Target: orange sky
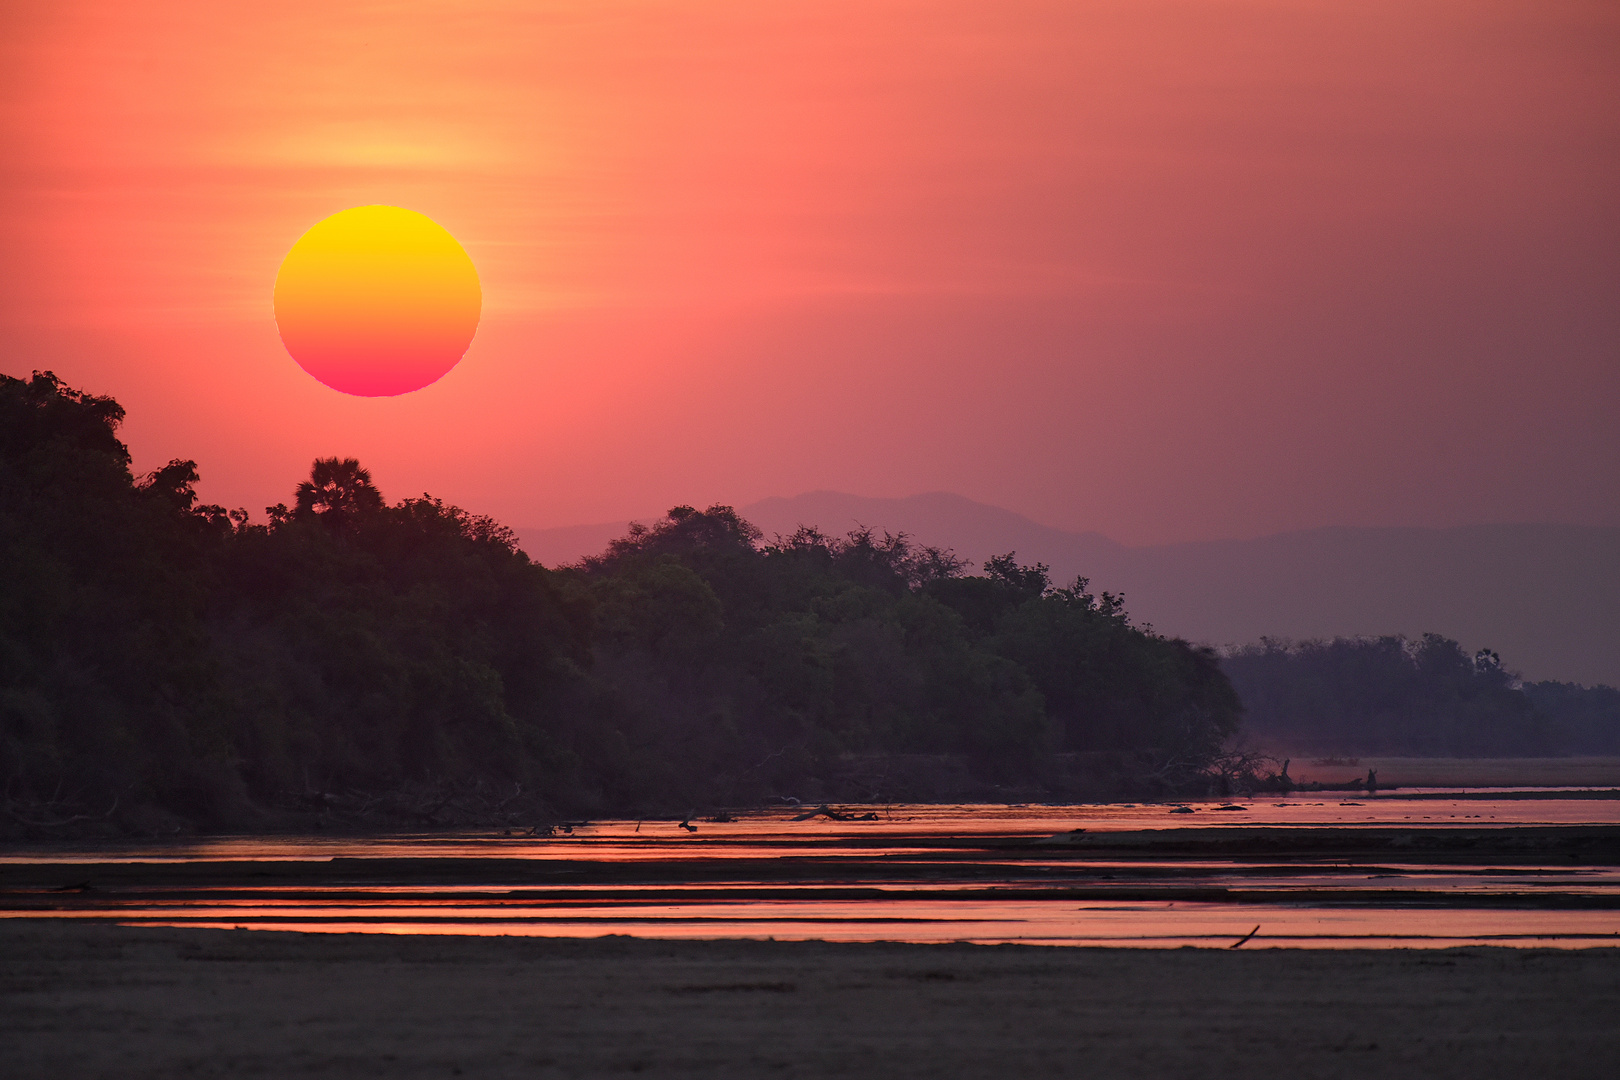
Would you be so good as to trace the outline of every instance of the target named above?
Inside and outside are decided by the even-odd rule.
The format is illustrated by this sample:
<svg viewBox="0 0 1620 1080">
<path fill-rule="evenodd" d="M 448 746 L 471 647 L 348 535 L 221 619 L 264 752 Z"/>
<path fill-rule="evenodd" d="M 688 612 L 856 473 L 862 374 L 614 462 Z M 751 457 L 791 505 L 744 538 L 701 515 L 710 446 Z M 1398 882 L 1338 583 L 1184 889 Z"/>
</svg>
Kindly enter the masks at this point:
<svg viewBox="0 0 1620 1080">
<path fill-rule="evenodd" d="M 1133 543 L 1245 535 L 1325 524 L 1444 524 L 1518 519 L 1620 524 L 1620 6 L 1555 0 L 1119 0 L 443 3 L 11 3 L 0 16 L 0 371 L 43 369 L 124 402 L 138 469 L 184 455 L 200 461 L 206 498 L 255 510 L 286 498 L 315 455 L 359 456 L 391 498 L 427 491 L 526 528 L 644 516 L 678 502 L 736 502 L 824 487 L 877 496 L 943 489 Z M 336 210 L 376 202 L 421 210 L 452 231 L 475 260 L 484 288 L 483 323 L 465 360 L 437 384 L 400 398 L 358 399 L 327 390 L 285 355 L 271 313 L 271 290 L 282 255 L 305 229 Z"/>
</svg>

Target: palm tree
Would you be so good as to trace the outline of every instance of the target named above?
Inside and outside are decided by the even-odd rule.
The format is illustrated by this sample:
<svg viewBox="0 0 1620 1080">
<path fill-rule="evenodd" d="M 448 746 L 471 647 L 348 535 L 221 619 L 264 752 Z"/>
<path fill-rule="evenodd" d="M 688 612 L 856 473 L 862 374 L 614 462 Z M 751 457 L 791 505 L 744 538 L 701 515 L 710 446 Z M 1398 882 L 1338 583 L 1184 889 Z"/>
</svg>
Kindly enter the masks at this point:
<svg viewBox="0 0 1620 1080">
<path fill-rule="evenodd" d="M 314 460 L 310 480 L 301 483 L 296 490 L 295 516 L 303 517 L 317 516 L 328 523 L 336 525 L 354 516 L 379 510 L 383 505 L 382 496 L 372 483 L 370 473 L 354 458 L 339 459 L 334 457 Z"/>
</svg>

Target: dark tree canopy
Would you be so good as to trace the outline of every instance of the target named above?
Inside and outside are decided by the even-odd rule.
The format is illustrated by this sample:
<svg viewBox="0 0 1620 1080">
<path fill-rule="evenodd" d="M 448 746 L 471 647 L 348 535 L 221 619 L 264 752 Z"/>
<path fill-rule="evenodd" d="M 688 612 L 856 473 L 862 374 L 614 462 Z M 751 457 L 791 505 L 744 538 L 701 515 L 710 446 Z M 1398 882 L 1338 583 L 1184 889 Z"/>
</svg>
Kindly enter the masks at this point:
<svg viewBox="0 0 1620 1080">
<path fill-rule="evenodd" d="M 197 463 L 180 458 L 137 478 L 117 433 L 123 409 L 42 373 L 0 382 L 0 830 L 30 829 L 87 816 L 137 830 L 274 824 L 279 814 L 328 804 L 395 807 L 383 821 L 432 825 L 439 807 L 470 799 L 531 814 L 660 812 L 773 798 L 885 798 L 897 761 L 956 761 L 982 792 L 1153 795 L 1199 786 L 1230 746 L 1246 704 L 1251 733 L 1275 749 L 1465 755 L 1620 751 L 1620 691 L 1555 683 L 1522 684 L 1489 649 L 1470 655 L 1440 635 L 1288 643 L 1269 640 L 1226 656 L 1131 625 L 1121 597 L 1052 583 L 1048 567 L 997 555 L 975 576 L 950 552 L 862 528 L 836 538 L 807 527 L 769 541 L 728 506 L 678 507 L 575 566 L 549 570 L 531 562 L 501 524 L 426 495 L 388 503 L 357 459 L 324 457 L 265 522 L 199 500 Z"/>
<path fill-rule="evenodd" d="M 117 432 L 124 411 L 112 400 L 71 390 L 47 373 L 0 383 L 0 755 L 6 811 L 13 823 L 105 811 L 116 802 L 129 822 L 237 825 L 332 797 L 376 802 L 399 790 L 498 793 L 556 813 L 638 812 L 786 796 L 830 798 L 857 762 L 911 755 L 953 755 L 982 783 L 1033 791 L 1056 782 L 1064 757 L 1103 755 L 1122 785 L 1192 783 L 1236 730 L 1241 706 L 1211 653 L 1131 626 L 1117 597 L 1090 595 L 1084 581 L 1054 589 L 1046 567 L 999 556 L 973 577 L 951 553 L 866 529 L 833 538 L 809 528 L 769 541 L 729 507 L 677 507 L 576 566 L 551 571 L 529 561 L 507 527 L 425 495 L 388 503 L 357 459 L 324 457 L 266 521 L 199 501 L 197 463 L 178 459 L 137 479 Z"/>
</svg>

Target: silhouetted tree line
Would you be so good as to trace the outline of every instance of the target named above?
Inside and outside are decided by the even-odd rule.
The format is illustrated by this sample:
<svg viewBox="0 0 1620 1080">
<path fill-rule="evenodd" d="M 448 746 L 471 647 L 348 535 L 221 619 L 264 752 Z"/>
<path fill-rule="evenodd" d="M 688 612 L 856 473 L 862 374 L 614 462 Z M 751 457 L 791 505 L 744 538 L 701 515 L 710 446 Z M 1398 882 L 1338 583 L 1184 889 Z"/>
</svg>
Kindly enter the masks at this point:
<svg viewBox="0 0 1620 1080">
<path fill-rule="evenodd" d="M 0 376 L 0 759 L 7 828 L 45 828 L 89 817 L 144 826 L 265 824 L 264 812 L 342 807 L 353 820 L 444 822 L 452 812 L 536 818 L 548 813 L 648 812 L 787 796 L 824 799 L 845 761 L 856 755 L 957 754 L 983 782 L 1040 786 L 1066 757 L 1099 756 L 1129 781 L 1168 787 L 1193 781 L 1220 753 L 1239 723 L 1240 705 L 1213 652 L 1131 627 L 1119 598 L 1051 584 L 1045 566 L 1020 566 L 1009 553 L 971 577 L 950 553 L 862 530 L 834 539 L 808 528 L 770 543 L 728 507 L 678 508 L 577 566 L 551 571 L 528 560 L 506 527 L 425 495 L 388 504 L 356 460 L 324 458 L 262 525 L 243 512 L 198 502 L 196 463 L 178 460 L 139 478 L 117 433 L 123 408 L 38 372 L 29 381 Z"/>
<path fill-rule="evenodd" d="M 1620 692 L 1608 686 L 1587 687 L 1557 682 L 1523 683 L 1492 650 L 1468 653 L 1455 641 L 1430 632 L 1417 639 L 1394 636 L 1292 642 L 1270 639 L 1232 651 L 1221 664 L 1246 705 L 1246 730 L 1270 748 L 1295 752 L 1429 756 L 1543 756 L 1620 753 Z"/>
</svg>

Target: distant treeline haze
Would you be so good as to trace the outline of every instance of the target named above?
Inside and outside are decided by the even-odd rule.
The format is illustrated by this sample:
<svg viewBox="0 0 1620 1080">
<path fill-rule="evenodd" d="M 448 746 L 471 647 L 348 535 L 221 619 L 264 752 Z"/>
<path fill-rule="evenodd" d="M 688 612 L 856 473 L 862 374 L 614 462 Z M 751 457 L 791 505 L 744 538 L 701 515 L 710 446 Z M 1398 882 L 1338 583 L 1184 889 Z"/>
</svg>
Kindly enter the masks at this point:
<svg viewBox="0 0 1620 1080">
<path fill-rule="evenodd" d="M 474 818 L 543 821 L 548 814 L 668 813 L 771 799 L 885 798 L 956 794 L 1166 795 L 1231 778 L 1244 692 L 1258 733 L 1338 749 L 1506 754 L 1609 747 L 1615 727 L 1612 700 L 1549 684 L 1518 690 L 1494 659 L 1468 658 L 1443 639 L 1262 646 L 1228 657 L 1132 626 L 1118 597 L 1051 583 L 1045 568 L 999 556 L 972 575 L 948 552 L 861 530 L 833 538 L 807 528 L 770 542 L 727 507 L 679 507 L 576 566 L 551 571 L 528 560 L 504 526 L 425 495 L 388 504 L 356 460 L 323 459 L 264 523 L 197 499 L 195 463 L 178 460 L 139 478 L 117 433 L 122 407 L 38 373 L 29 381 L 0 376 L 0 830 L 39 830 L 83 819 L 142 829 L 252 825 L 341 811 L 349 822 L 441 824 Z"/>
<path fill-rule="evenodd" d="M 1222 664 L 1245 704 L 1247 733 L 1275 751 L 1426 756 L 1620 755 L 1620 690 L 1555 682 L 1521 682 L 1490 649 L 1470 655 L 1455 642 L 1433 633 L 1414 640 L 1393 636 L 1294 643 L 1267 639 L 1229 653 Z"/>
</svg>

